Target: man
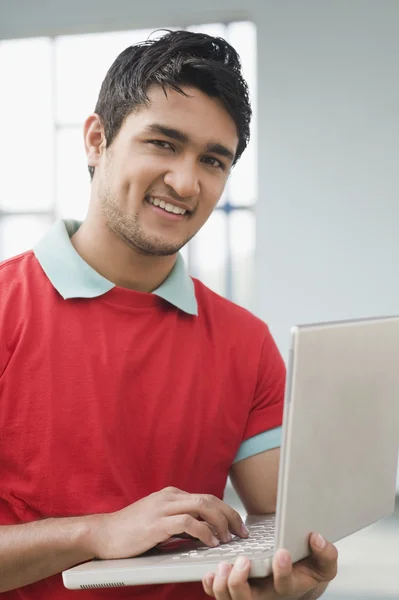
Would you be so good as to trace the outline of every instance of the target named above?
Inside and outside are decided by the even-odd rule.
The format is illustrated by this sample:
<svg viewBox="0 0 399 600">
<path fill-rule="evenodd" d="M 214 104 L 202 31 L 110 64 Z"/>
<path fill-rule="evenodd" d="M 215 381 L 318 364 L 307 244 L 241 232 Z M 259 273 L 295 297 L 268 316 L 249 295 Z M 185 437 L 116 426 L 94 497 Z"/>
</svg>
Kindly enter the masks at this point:
<svg viewBox="0 0 399 600">
<path fill-rule="evenodd" d="M 238 514 L 221 500 L 229 472 L 245 507 L 252 513 L 267 513 L 275 510 L 285 368 L 267 327 L 250 313 L 220 297 L 187 275 L 178 252 L 209 218 L 221 195 L 230 171 L 248 143 L 251 111 L 237 53 L 223 40 L 179 30 L 125 50 L 112 65 L 102 85 L 95 113 L 85 121 L 84 138 L 92 184 L 89 212 L 84 223 L 58 222 L 34 250 L 1 264 L 0 439 L 0 590 L 7 600 L 68 599 L 75 594 L 62 587 L 60 571 L 92 558 L 120 558 L 137 555 L 176 534 L 189 534 L 211 546 L 248 534 Z M 336 573 L 336 549 L 315 533 L 311 538 L 312 557 L 293 566 L 286 550 L 276 554 L 273 577 L 248 584 L 249 561 L 243 558 L 233 566 L 223 563 L 201 583 L 85 591 L 79 594 L 88 598 L 200 599 L 208 595 L 221 600 L 317 598 Z"/>
</svg>

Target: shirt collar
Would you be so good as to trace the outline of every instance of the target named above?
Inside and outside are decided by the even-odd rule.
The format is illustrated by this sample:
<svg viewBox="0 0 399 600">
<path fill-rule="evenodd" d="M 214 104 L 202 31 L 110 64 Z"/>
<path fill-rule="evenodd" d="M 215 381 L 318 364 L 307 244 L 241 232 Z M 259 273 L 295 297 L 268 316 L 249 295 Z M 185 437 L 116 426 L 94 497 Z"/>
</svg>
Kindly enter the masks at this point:
<svg viewBox="0 0 399 600">
<path fill-rule="evenodd" d="M 100 296 L 116 286 L 89 266 L 77 252 L 71 243 L 70 238 L 77 231 L 81 224 L 78 220 L 59 220 L 53 226 L 34 248 L 34 253 L 43 270 L 54 287 L 64 299 L 75 298 L 92 298 Z M 188 314 L 197 315 L 198 310 L 193 281 L 187 272 L 182 256 L 178 254 L 176 262 L 172 270 L 164 282 L 152 293 L 160 297 Z"/>
</svg>

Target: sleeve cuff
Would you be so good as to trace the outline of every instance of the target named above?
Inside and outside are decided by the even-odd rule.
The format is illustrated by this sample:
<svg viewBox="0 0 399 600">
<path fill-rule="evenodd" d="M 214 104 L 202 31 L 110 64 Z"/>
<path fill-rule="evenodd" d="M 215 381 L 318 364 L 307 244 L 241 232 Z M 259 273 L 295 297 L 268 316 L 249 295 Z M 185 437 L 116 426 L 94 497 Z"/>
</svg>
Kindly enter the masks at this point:
<svg viewBox="0 0 399 600">
<path fill-rule="evenodd" d="M 258 434 L 246 440 L 242 443 L 232 464 L 249 457 L 271 449 L 276 448 L 281 446 L 282 432 L 282 427 L 280 426 Z"/>
</svg>

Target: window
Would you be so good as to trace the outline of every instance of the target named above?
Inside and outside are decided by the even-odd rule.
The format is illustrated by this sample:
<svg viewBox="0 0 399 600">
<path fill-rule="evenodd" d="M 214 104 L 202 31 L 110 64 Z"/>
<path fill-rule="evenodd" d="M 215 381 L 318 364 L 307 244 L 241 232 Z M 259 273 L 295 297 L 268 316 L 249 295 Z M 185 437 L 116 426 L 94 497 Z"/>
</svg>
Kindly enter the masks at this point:
<svg viewBox="0 0 399 600">
<path fill-rule="evenodd" d="M 3 86 L 0 101 L 0 122 L 2 134 L 0 157 L 3 168 L 0 180 L 0 260 L 31 248 L 56 218 L 84 219 L 87 210 L 90 186 L 83 143 L 82 125 L 85 119 L 94 109 L 99 89 L 105 73 L 119 52 L 129 45 L 147 38 L 153 30 L 132 31 L 7 41 L 0 42 L 0 75 Z M 193 25 L 187 29 L 224 37 L 238 50 L 242 60 L 244 74 L 249 84 L 254 112 L 251 142 L 231 175 L 218 207 L 200 232 L 183 251 L 191 273 L 217 292 L 245 306 L 249 306 L 252 287 L 255 226 L 253 208 L 256 198 L 256 37 L 255 26 L 248 22 L 234 22 L 229 24 Z"/>
</svg>

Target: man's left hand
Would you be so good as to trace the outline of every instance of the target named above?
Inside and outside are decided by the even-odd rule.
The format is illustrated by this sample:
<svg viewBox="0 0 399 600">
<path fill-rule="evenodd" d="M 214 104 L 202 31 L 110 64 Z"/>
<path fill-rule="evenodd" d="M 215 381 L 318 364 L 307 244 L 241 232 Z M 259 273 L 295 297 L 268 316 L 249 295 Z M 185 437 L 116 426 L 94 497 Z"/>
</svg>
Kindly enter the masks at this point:
<svg viewBox="0 0 399 600">
<path fill-rule="evenodd" d="M 250 561 L 242 556 L 238 558 L 233 566 L 226 563 L 221 563 L 218 568 L 217 573 L 209 573 L 203 579 L 203 586 L 206 593 L 217 600 L 285 600 L 316 599 L 322 594 L 328 583 L 336 576 L 338 552 L 334 545 L 325 541 L 319 534 L 311 534 L 310 539 L 310 545 L 312 553 L 309 557 L 293 565 L 289 553 L 285 550 L 276 551 L 273 561 L 273 575 L 261 580 L 248 580 Z"/>
</svg>

